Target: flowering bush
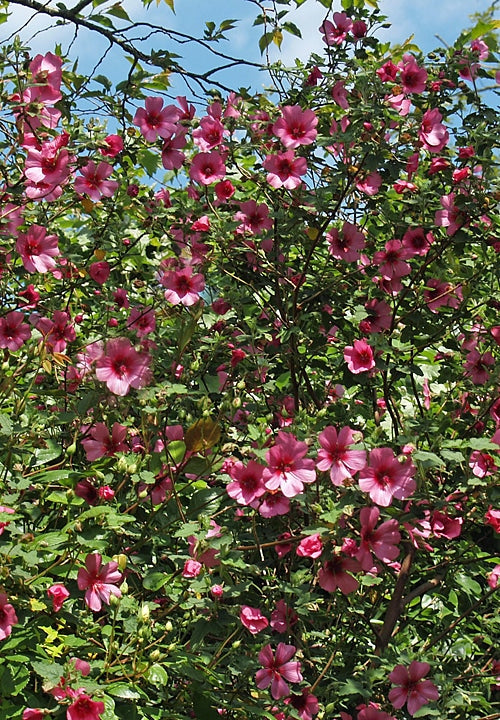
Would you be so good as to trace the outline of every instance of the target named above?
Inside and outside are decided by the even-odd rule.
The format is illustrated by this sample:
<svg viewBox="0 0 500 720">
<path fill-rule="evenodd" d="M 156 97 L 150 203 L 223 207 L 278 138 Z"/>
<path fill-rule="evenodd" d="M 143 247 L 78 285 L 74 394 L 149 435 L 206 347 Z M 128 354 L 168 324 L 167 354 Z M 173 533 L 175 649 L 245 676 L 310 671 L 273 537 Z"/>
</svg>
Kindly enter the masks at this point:
<svg viewBox="0 0 500 720">
<path fill-rule="evenodd" d="M 227 92 L 216 84 L 196 110 L 187 97 L 168 98 L 169 72 L 181 72 L 174 59 L 151 53 L 150 62 L 167 63 L 159 75 L 144 70 L 142 53 L 116 34 L 133 61 L 127 80 L 113 88 L 79 75 L 71 60 L 50 52 L 33 56 L 18 40 L 2 49 L 2 203 L 0 209 L 0 347 L 2 351 L 0 434 L 0 712 L 5 719 L 130 720 L 244 718 L 389 720 L 427 714 L 455 719 L 492 717 L 498 670 L 494 597 L 498 582 L 500 409 L 499 380 L 499 251 L 496 173 L 497 115 L 481 98 L 481 81 L 492 84 L 497 45 L 489 15 L 450 47 L 425 56 L 411 43 L 392 49 L 374 37 L 382 18 L 375 3 L 346 0 L 318 28 L 318 53 L 286 70 L 280 63 L 268 68 L 276 88 L 268 93 Z M 298 32 L 283 10 L 256 18 L 263 26 L 262 51 L 284 31 Z M 101 16 L 93 5 L 86 24 L 127 13 L 119 4 Z M 55 16 L 81 24 L 83 16 L 56 7 Z M 220 39 L 208 23 L 206 43 Z"/>
</svg>

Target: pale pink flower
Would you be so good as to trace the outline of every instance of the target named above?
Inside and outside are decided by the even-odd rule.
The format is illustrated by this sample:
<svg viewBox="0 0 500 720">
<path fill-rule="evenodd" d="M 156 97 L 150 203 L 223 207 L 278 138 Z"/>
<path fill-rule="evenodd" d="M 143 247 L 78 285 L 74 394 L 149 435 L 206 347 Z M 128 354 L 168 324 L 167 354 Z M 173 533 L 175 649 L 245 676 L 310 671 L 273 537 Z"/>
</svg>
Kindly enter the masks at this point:
<svg viewBox="0 0 500 720">
<path fill-rule="evenodd" d="M 6 348 L 12 351 L 18 351 L 25 342 L 31 335 L 31 330 L 28 324 L 24 322 L 24 317 L 23 313 L 16 311 L 12 311 L 3 317 L 0 317 L 0 348 Z"/>
<path fill-rule="evenodd" d="M 87 605 L 92 611 L 96 612 L 100 611 L 103 603 L 109 605 L 111 595 L 121 598 L 121 590 L 115 585 L 122 581 L 122 575 L 118 570 L 118 564 L 115 560 L 102 565 L 102 556 L 98 553 L 92 553 L 87 555 L 85 562 L 85 568 L 79 568 L 77 576 L 77 582 L 79 590 L 86 590 L 85 595 L 85 601 Z"/>
<path fill-rule="evenodd" d="M 94 701 L 84 693 L 77 696 L 77 698 L 67 709 L 66 714 L 67 720 L 100 720 L 101 716 L 105 710 L 105 706 L 103 702 L 99 701 Z"/>
<path fill-rule="evenodd" d="M 263 668 L 256 673 L 256 684 L 259 689 L 264 689 L 271 685 L 271 693 L 273 698 L 277 700 L 289 694 L 289 687 L 286 681 L 294 683 L 302 681 L 301 668 L 300 662 L 291 660 L 296 651 L 296 647 L 292 645 L 288 645 L 284 643 L 279 643 L 274 654 L 269 644 L 263 647 L 259 654 L 258 658 Z"/>
<path fill-rule="evenodd" d="M 361 564 L 363 570 L 368 571 L 373 566 L 372 551 L 376 557 L 386 563 L 393 561 L 399 556 L 399 549 L 397 546 L 401 539 L 401 536 L 398 530 L 398 522 L 395 518 L 384 522 L 376 529 L 375 528 L 380 516 L 380 511 L 377 506 L 376 507 L 363 508 L 360 513 L 361 533 L 361 543 L 356 557 Z"/>
<path fill-rule="evenodd" d="M 422 118 L 421 126 L 419 130 L 419 139 L 428 151 L 434 153 L 440 152 L 447 144 L 449 140 L 449 134 L 445 126 L 441 123 L 442 117 L 440 112 L 436 109 L 426 110 Z"/>
<path fill-rule="evenodd" d="M 102 457 L 110 457 L 119 452 L 128 452 L 130 447 L 124 442 L 127 432 L 127 428 L 116 422 L 113 425 L 111 434 L 104 423 L 97 423 L 91 428 L 89 433 L 90 437 L 84 438 L 81 442 L 85 449 L 87 460 L 91 461 L 96 460 Z"/>
<path fill-rule="evenodd" d="M 342 428 L 338 434 L 336 429 L 332 426 L 327 426 L 319 435 L 318 437 L 321 448 L 318 453 L 318 461 L 316 464 L 317 468 L 322 471 L 330 471 L 330 477 L 333 484 L 337 486 L 343 485 L 345 480 L 350 479 L 357 472 L 366 466 L 366 452 L 363 450 L 350 450 L 349 448 L 354 442 L 354 437 L 353 430 L 347 426 Z"/>
<path fill-rule="evenodd" d="M 100 200 L 101 196 L 107 197 L 111 197 L 119 187 L 119 182 L 106 179 L 113 173 L 113 167 L 109 164 L 105 162 L 100 162 L 97 166 L 93 161 L 89 161 L 85 166 L 80 169 L 81 176 L 76 178 L 74 184 L 75 192 L 81 195 L 86 194 L 92 201 L 96 202 Z"/>
<path fill-rule="evenodd" d="M 423 662 L 413 661 L 407 668 L 402 665 L 396 666 L 393 671 L 389 674 L 389 678 L 392 683 L 398 686 L 391 689 L 389 693 L 389 700 L 397 710 L 407 704 L 408 713 L 412 716 L 424 705 L 430 701 L 439 699 L 439 692 L 436 686 L 429 680 L 422 680 L 430 672 L 430 664 Z"/>
<path fill-rule="evenodd" d="M 299 105 L 287 106 L 282 108 L 282 116 L 273 124 L 273 132 L 287 149 L 295 149 L 302 145 L 308 145 L 313 143 L 317 135 L 316 127 L 318 123 L 318 118 L 312 110 L 308 109 L 303 110 Z"/>
<path fill-rule="evenodd" d="M 453 193 L 441 196 L 440 200 L 443 210 L 436 211 L 435 216 L 434 225 L 446 227 L 448 236 L 452 236 L 465 224 L 465 217 L 461 210 L 454 204 L 455 194 Z"/>
<path fill-rule="evenodd" d="M 0 641 L 5 639 L 12 633 L 12 626 L 16 624 L 18 621 L 14 608 L 8 601 L 7 595 L 4 593 L 0 593 Z"/>
<path fill-rule="evenodd" d="M 338 587 L 345 596 L 355 591 L 359 586 L 359 582 L 349 573 L 354 572 L 359 572 L 361 568 L 357 560 L 353 558 L 345 557 L 344 558 L 339 555 L 335 555 L 332 559 L 324 563 L 318 574 L 318 581 L 321 588 L 328 592 L 334 592 Z"/>
<path fill-rule="evenodd" d="M 290 510 L 290 500 L 280 491 L 275 491 L 269 492 L 259 498 L 251 502 L 251 507 L 258 509 L 259 514 L 263 517 L 266 518 L 287 514 Z"/>
<path fill-rule="evenodd" d="M 409 94 L 413 93 L 420 94 L 425 91 L 427 76 L 427 71 L 422 67 L 418 66 L 414 57 L 410 54 L 404 54 L 402 60 L 398 65 L 398 67 L 401 71 L 400 78 L 404 93 Z"/>
<path fill-rule="evenodd" d="M 487 583 L 491 589 L 496 589 L 498 585 L 498 582 L 500 578 L 500 564 L 497 564 L 487 576 Z"/>
<path fill-rule="evenodd" d="M 192 266 L 188 266 L 179 270 L 164 272 L 160 281 L 165 288 L 165 299 L 173 305 L 181 304 L 185 306 L 190 306 L 194 304 L 199 300 L 200 294 L 205 289 L 205 280 L 203 274 L 193 274 Z"/>
<path fill-rule="evenodd" d="M 356 188 L 360 191 L 369 196 L 373 196 L 377 194 L 382 184 L 382 176 L 376 171 L 371 172 L 362 179 L 358 180 L 356 183 Z"/>
<path fill-rule="evenodd" d="M 263 470 L 263 478 L 266 489 L 273 491 L 280 489 L 285 497 L 290 498 L 302 493 L 304 489 L 304 483 L 313 483 L 316 478 L 313 459 L 305 458 L 308 448 L 305 442 L 297 441 L 296 437 L 292 434 L 280 431 L 277 437 L 276 444 L 267 451 L 266 456 L 267 467 Z"/>
<path fill-rule="evenodd" d="M 372 348 L 371 347 L 364 338 L 363 339 L 354 341 L 353 346 L 346 346 L 344 350 L 344 360 L 347 362 L 348 368 L 353 374 L 358 374 L 363 372 L 367 372 L 375 367 L 375 362 Z"/>
<path fill-rule="evenodd" d="M 331 91 L 331 94 L 334 101 L 340 107 L 345 110 L 349 109 L 349 104 L 347 98 L 347 91 L 343 81 L 340 80 L 336 82 Z"/>
<path fill-rule="evenodd" d="M 249 505 L 257 499 L 264 495 L 266 491 L 262 477 L 264 466 L 251 459 L 246 466 L 239 460 L 230 468 L 229 473 L 233 481 L 226 486 L 226 491 L 230 497 L 242 505 Z"/>
<path fill-rule="evenodd" d="M 63 584 L 58 583 L 54 584 L 47 589 L 47 593 L 48 597 L 52 600 L 53 610 L 55 612 L 59 612 L 61 609 L 65 600 L 70 596 L 70 592 L 67 589 Z"/>
<path fill-rule="evenodd" d="M 475 476 L 481 478 L 492 475 L 497 468 L 495 461 L 490 454 L 475 449 L 471 454 L 469 461 L 469 466 Z"/>
<path fill-rule="evenodd" d="M 31 273 L 38 272 L 45 273 L 55 268 L 56 264 L 54 257 L 60 255 L 57 236 L 53 235 L 47 235 L 45 228 L 36 224 L 31 226 L 26 234 L 20 232 L 16 244 L 16 250 L 20 255 L 24 266 L 27 271 Z"/>
<path fill-rule="evenodd" d="M 220 153 L 216 151 L 210 152 L 201 152 L 195 155 L 191 162 L 189 170 L 189 177 L 195 182 L 205 185 L 209 185 L 224 179 L 226 172 L 224 161 Z"/>
<path fill-rule="evenodd" d="M 264 629 L 269 625 L 269 621 L 267 619 L 258 608 L 254 608 L 244 605 L 240 609 L 240 619 L 245 628 L 247 628 L 251 634 L 255 635 Z"/>
<path fill-rule="evenodd" d="M 326 234 L 326 238 L 329 244 L 328 250 L 331 255 L 337 259 L 347 262 L 355 262 L 360 259 L 360 252 L 365 246 L 365 238 L 362 232 L 354 225 L 348 222 L 344 222 L 341 233 L 334 227 Z"/>
<path fill-rule="evenodd" d="M 276 608 L 272 611 L 270 624 L 273 630 L 279 633 L 289 632 L 292 627 L 298 621 L 298 617 L 294 610 L 288 606 L 284 600 L 280 599 L 276 604 Z"/>
<path fill-rule="evenodd" d="M 323 549 L 323 545 L 320 534 L 316 533 L 302 539 L 296 549 L 296 554 L 301 557 L 309 557 L 315 559 L 319 558 L 321 556 Z"/>
<path fill-rule="evenodd" d="M 158 136 L 162 138 L 168 138 L 176 131 L 176 124 L 179 119 L 181 114 L 178 108 L 172 104 L 163 108 L 163 99 L 158 97 L 147 97 L 145 100 L 145 108 L 139 108 L 136 112 L 133 121 L 134 125 L 138 126 L 145 139 L 149 142 L 154 142 Z"/>
<path fill-rule="evenodd" d="M 117 338 L 109 341 L 106 346 L 105 353 L 98 358 L 96 364 L 96 375 L 97 379 L 106 383 L 110 391 L 119 396 L 126 396 L 131 388 L 143 388 L 150 380 L 150 373 L 149 369 L 150 357 L 145 353 L 140 353 L 135 350 L 127 338 Z"/>
<path fill-rule="evenodd" d="M 401 500 L 406 499 L 412 495 L 417 487 L 413 477 L 416 469 L 411 460 L 407 460 L 403 463 L 399 462 L 390 448 L 376 448 L 370 452 L 368 465 L 360 471 L 359 483 L 360 489 L 364 492 L 368 492 L 372 501 L 378 505 L 385 507 L 389 506 L 394 498 Z"/>
<path fill-rule="evenodd" d="M 342 44 L 345 39 L 352 28 L 353 24 L 351 19 L 344 12 L 334 12 L 333 17 L 334 23 L 328 20 L 324 21 L 319 30 L 323 35 L 324 42 L 329 46 Z"/>
<path fill-rule="evenodd" d="M 37 54 L 30 63 L 29 68 L 31 75 L 31 83 L 36 86 L 37 96 L 41 103 L 56 104 L 61 98 L 60 88 L 62 79 L 62 58 L 48 51 L 45 55 Z"/>
<path fill-rule="evenodd" d="M 293 149 L 286 152 L 275 155 L 268 155 L 263 162 L 264 169 L 268 171 L 266 178 L 268 183 L 275 188 L 285 187 L 285 189 L 292 190 L 298 187 L 303 183 L 300 177 L 306 174 L 307 170 L 307 163 L 305 158 L 301 157 L 295 157 Z"/>
</svg>

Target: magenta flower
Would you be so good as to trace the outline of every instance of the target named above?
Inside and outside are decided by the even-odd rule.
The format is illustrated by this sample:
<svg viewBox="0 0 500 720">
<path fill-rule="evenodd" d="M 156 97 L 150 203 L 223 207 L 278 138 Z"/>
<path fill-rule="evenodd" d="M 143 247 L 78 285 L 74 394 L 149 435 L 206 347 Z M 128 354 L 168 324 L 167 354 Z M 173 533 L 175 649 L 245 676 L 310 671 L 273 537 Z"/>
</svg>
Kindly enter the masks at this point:
<svg viewBox="0 0 500 720">
<path fill-rule="evenodd" d="M 386 563 L 393 561 L 399 556 L 399 549 L 397 546 L 401 539 L 398 529 L 398 522 L 395 518 L 382 523 L 376 530 L 375 528 L 380 516 L 380 510 L 376 507 L 368 507 L 362 509 L 360 514 L 361 530 L 361 539 L 360 548 L 356 556 L 361 564 L 363 570 L 368 571 L 373 566 L 372 551 L 376 557 Z"/>
<path fill-rule="evenodd" d="M 115 394 L 121 396 L 127 395 L 131 387 L 136 388 L 142 388 L 149 382 L 150 376 L 149 366 L 150 358 L 146 353 L 140 353 L 135 350 L 127 338 L 116 338 L 107 342 L 105 353 L 98 358 L 96 364 L 96 375 L 97 379 L 106 383 L 109 390 Z"/>
<path fill-rule="evenodd" d="M 185 159 L 185 155 L 182 151 L 186 144 L 186 128 L 182 128 L 173 136 L 165 140 L 162 149 L 162 165 L 167 170 L 172 170 L 181 168 Z"/>
<path fill-rule="evenodd" d="M 255 635 L 268 626 L 269 622 L 259 609 L 243 605 L 240 612 L 240 619 L 245 628 L 247 628 L 251 634 Z"/>
<path fill-rule="evenodd" d="M 304 688 L 300 695 L 293 694 L 283 702 L 292 706 L 297 712 L 301 720 L 312 720 L 312 717 L 318 713 L 319 707 L 317 697 L 311 693 L 309 688 Z"/>
<path fill-rule="evenodd" d="M 210 152 L 201 152 L 193 157 L 189 170 L 189 175 L 192 180 L 203 185 L 209 185 L 224 179 L 226 172 L 224 161 L 220 153 L 216 151 Z"/>
<path fill-rule="evenodd" d="M 452 236 L 464 225 L 465 219 L 464 215 L 460 209 L 454 204 L 455 194 L 453 193 L 441 196 L 440 200 L 443 210 L 436 211 L 434 223 L 438 226 L 442 226 L 447 228 L 447 235 Z"/>
<path fill-rule="evenodd" d="M 323 36 L 324 42 L 329 46 L 342 44 L 345 39 L 352 28 L 353 24 L 351 19 L 344 12 L 334 12 L 333 17 L 334 23 L 328 20 L 325 20 L 319 29 Z"/>
<path fill-rule="evenodd" d="M 89 274 L 92 279 L 98 284 L 102 286 L 108 280 L 111 271 L 111 267 L 107 261 L 100 261 L 92 263 L 89 267 Z"/>
<path fill-rule="evenodd" d="M 274 516 L 287 514 L 290 510 L 290 500 L 280 491 L 272 491 L 251 502 L 251 507 L 257 508 L 260 515 L 265 518 L 274 517 Z"/>
<path fill-rule="evenodd" d="M 31 83 L 36 85 L 37 99 L 44 104 L 56 104 L 61 98 L 60 87 L 62 79 L 62 58 L 48 51 L 45 55 L 37 54 L 30 63 L 29 68 L 31 75 Z"/>
<path fill-rule="evenodd" d="M 359 327 L 362 332 L 372 334 L 381 332 L 390 329 L 392 318 L 392 311 L 389 305 L 384 301 L 380 301 L 373 299 L 364 304 L 368 315 L 360 322 Z"/>
<path fill-rule="evenodd" d="M 199 575 L 203 567 L 202 563 L 194 559 L 190 559 L 185 561 L 185 562 L 182 574 L 183 577 L 189 579 L 193 579 Z"/>
<path fill-rule="evenodd" d="M 112 429 L 111 436 L 108 429 L 104 423 L 97 423 L 91 428 L 89 433 L 90 437 L 86 437 L 81 441 L 86 453 L 87 460 L 91 461 L 96 460 L 104 456 L 110 457 L 119 452 L 129 452 L 129 447 L 124 442 L 127 432 L 127 428 L 115 422 Z"/>
<path fill-rule="evenodd" d="M 6 593 L 0 593 L 0 641 L 5 639 L 12 633 L 12 626 L 18 622 L 14 607 L 7 601 L 8 599 Z"/>
<path fill-rule="evenodd" d="M 263 162 L 264 169 L 268 171 L 266 178 L 268 183 L 275 188 L 285 187 L 285 189 L 292 190 L 298 187 L 302 184 L 300 177 L 306 174 L 307 170 L 307 163 L 305 158 L 301 157 L 295 157 L 293 150 L 288 150 L 287 152 L 275 155 L 268 155 Z"/>
<path fill-rule="evenodd" d="M 427 71 L 422 67 L 418 66 L 414 57 L 410 54 L 405 54 L 402 61 L 398 65 L 401 71 L 400 78 L 404 93 L 409 94 L 413 93 L 420 94 L 425 91 L 427 76 Z"/>
<path fill-rule="evenodd" d="M 110 157 L 114 158 L 122 151 L 124 147 L 124 143 L 122 137 L 115 134 L 108 135 L 103 141 L 104 146 L 99 148 L 99 151 L 101 155 Z"/>
<path fill-rule="evenodd" d="M 141 133 L 148 142 L 154 142 L 158 136 L 162 138 L 168 138 L 176 131 L 176 124 L 180 117 L 181 113 L 177 107 L 172 105 L 164 107 L 162 98 L 156 97 L 147 97 L 145 101 L 145 108 L 139 108 L 136 112 L 133 120 L 133 124 L 139 127 Z"/>
<path fill-rule="evenodd" d="M 273 491 L 280 489 L 285 497 L 290 498 L 302 493 L 304 489 L 304 483 L 311 483 L 315 481 L 316 477 L 313 460 L 304 457 L 308 451 L 308 447 L 305 442 L 297 441 L 296 437 L 292 434 L 281 431 L 278 434 L 276 444 L 266 452 L 266 460 L 268 467 L 263 470 L 263 478 L 265 486 L 268 490 Z"/>
<path fill-rule="evenodd" d="M 58 583 L 54 584 L 47 589 L 47 593 L 48 597 L 52 600 L 53 610 L 55 612 L 59 612 L 61 609 L 65 600 L 70 596 L 70 592 L 67 589 L 63 584 Z"/>
<path fill-rule="evenodd" d="M 405 260 L 411 256 L 399 239 L 394 239 L 387 242 L 383 251 L 378 251 L 374 254 L 373 263 L 380 266 L 379 268 L 380 272 L 385 279 L 390 280 L 408 275 L 411 271 L 411 267 Z"/>
<path fill-rule="evenodd" d="M 490 371 L 488 368 L 493 366 L 495 362 L 493 355 L 489 351 L 480 355 L 479 350 L 473 349 L 467 355 L 464 365 L 465 371 L 464 375 L 470 378 L 475 385 L 481 385 L 486 383 L 490 378 Z"/>
<path fill-rule="evenodd" d="M 355 591 L 359 586 L 359 582 L 349 573 L 354 572 L 359 572 L 361 568 L 357 560 L 353 558 L 343 557 L 336 555 L 331 560 L 324 563 L 318 574 L 318 581 L 320 586 L 327 592 L 334 592 L 338 587 L 345 596 Z"/>
<path fill-rule="evenodd" d="M 193 131 L 192 135 L 194 144 L 203 152 L 207 152 L 220 145 L 223 141 L 225 136 L 229 134 L 229 132 L 224 126 L 218 118 L 207 116 L 201 118 L 199 127 Z"/>
<path fill-rule="evenodd" d="M 187 307 L 196 303 L 199 299 L 200 293 L 205 289 L 205 280 L 202 274 L 193 274 L 192 268 L 189 266 L 182 269 L 174 271 L 168 271 L 163 274 L 160 281 L 163 286 L 167 288 L 165 291 L 165 299 L 173 305 L 181 304 Z"/>
<path fill-rule="evenodd" d="M 26 234 L 20 233 L 16 243 L 16 250 L 20 255 L 24 266 L 27 271 L 31 273 L 38 272 L 45 273 L 55 268 L 56 264 L 54 257 L 59 255 L 58 240 L 57 236 L 53 235 L 47 235 L 45 228 L 36 224 L 31 226 Z"/>
<path fill-rule="evenodd" d="M 298 617 L 294 610 L 288 606 L 282 598 L 276 604 L 276 608 L 272 611 L 270 624 L 273 630 L 279 633 L 289 632 L 291 628 L 298 621 Z"/>
<path fill-rule="evenodd" d="M 64 184 L 67 180 L 71 171 L 70 164 L 74 159 L 64 147 L 67 143 L 69 139 L 68 133 L 64 133 L 50 141 L 42 143 L 41 147 L 29 147 L 25 163 L 25 177 L 34 184 L 45 183 L 49 186 L 54 187 Z"/>
<path fill-rule="evenodd" d="M 346 346 L 344 350 L 344 360 L 347 362 L 348 368 L 353 374 L 358 374 L 362 372 L 367 372 L 376 366 L 372 349 L 365 339 L 355 340 L 352 346 Z"/>
<path fill-rule="evenodd" d="M 389 700 L 396 709 L 401 709 L 406 703 L 408 712 L 412 717 L 424 705 L 430 701 L 439 699 L 439 692 L 436 686 L 429 680 L 422 680 L 428 673 L 430 669 L 430 664 L 423 662 L 413 661 L 407 669 L 402 665 L 396 666 L 393 671 L 389 674 L 389 678 L 392 683 L 398 686 L 391 689 L 389 693 Z"/>
<path fill-rule="evenodd" d="M 309 557 L 315 559 L 319 558 L 321 556 L 323 549 L 323 544 L 320 535 L 317 533 L 302 539 L 296 549 L 296 554 L 301 557 Z"/>
<path fill-rule="evenodd" d="M 410 459 L 401 464 L 390 448 L 376 448 L 370 452 L 368 465 L 360 472 L 359 483 L 360 489 L 364 492 L 368 492 L 372 501 L 378 505 L 385 507 L 389 506 L 394 498 L 402 500 L 410 497 L 416 489 L 416 484 L 413 478 L 415 467 Z"/>
<path fill-rule="evenodd" d="M 85 601 L 87 605 L 92 611 L 96 612 L 100 611 L 103 602 L 109 606 L 111 594 L 121 598 L 121 590 L 115 585 L 122 581 L 122 575 L 118 570 L 118 563 L 113 560 L 102 566 L 102 556 L 98 553 L 92 553 L 87 555 L 85 562 L 85 568 L 80 568 L 77 575 L 77 582 L 79 590 L 86 590 L 85 595 Z"/>
<path fill-rule="evenodd" d="M 402 243 L 408 254 L 407 257 L 413 257 L 417 255 L 421 256 L 426 255 L 435 238 L 430 231 L 424 234 L 424 230 L 421 226 L 413 229 L 408 229 L 403 236 Z"/>
<path fill-rule="evenodd" d="M 301 665 L 299 661 L 290 661 L 296 651 L 296 647 L 292 645 L 287 645 L 284 643 L 278 643 L 275 656 L 269 644 L 263 647 L 259 654 L 258 658 L 263 668 L 256 673 L 256 684 L 259 689 L 264 689 L 271 685 L 271 693 L 273 698 L 277 700 L 289 694 L 289 687 L 286 681 L 291 682 L 301 682 L 303 678 L 301 674 Z"/>
<path fill-rule="evenodd" d="M 313 143 L 317 135 L 316 127 L 318 123 L 318 118 L 312 110 L 308 109 L 303 110 L 299 105 L 287 106 L 282 108 L 282 117 L 277 120 L 273 126 L 273 132 L 287 149 L 294 149 L 302 145 L 308 145 Z"/>
<path fill-rule="evenodd" d="M 31 335 L 31 330 L 28 324 L 24 322 L 24 316 L 21 312 L 11 311 L 5 316 L 0 318 L 0 348 L 6 348 L 12 351 L 17 351 Z"/>
<path fill-rule="evenodd" d="M 67 720 L 99 720 L 105 709 L 104 703 L 100 701 L 94 701 L 84 693 L 82 693 L 77 698 L 68 708 L 66 712 Z"/>
<path fill-rule="evenodd" d="M 430 311 L 437 314 L 439 308 L 443 306 L 457 309 L 463 298 L 462 289 L 460 285 L 456 287 L 446 281 L 442 281 L 436 278 L 430 278 L 426 283 L 426 288 L 424 291 L 424 299 Z"/>
<path fill-rule="evenodd" d="M 269 209 L 266 203 L 257 204 L 255 200 L 250 200 L 240 203 L 240 210 L 235 215 L 234 219 L 241 222 L 236 231 L 242 234 L 246 232 L 255 235 L 269 229 L 273 226 L 273 220 L 269 216 Z"/>
<path fill-rule="evenodd" d="M 230 468 L 229 473 L 233 481 L 226 486 L 226 490 L 229 496 L 241 505 L 249 505 L 257 499 L 264 495 L 266 491 L 262 477 L 264 468 L 262 465 L 252 460 L 250 460 L 246 466 L 239 460 Z"/>
<path fill-rule="evenodd" d="M 129 318 L 127 323 L 127 327 L 133 329 L 138 337 L 141 338 L 153 332 L 156 327 L 156 318 L 154 309 L 150 307 L 140 307 L 138 306 L 131 309 Z"/>
<path fill-rule="evenodd" d="M 352 478 L 354 474 L 363 468 L 366 463 L 366 452 L 363 450 L 349 450 L 350 445 L 354 443 L 353 431 L 348 427 L 343 427 L 338 434 L 336 429 L 332 426 L 327 426 L 320 434 L 318 439 L 321 447 L 318 453 L 318 461 L 316 465 L 319 470 L 324 471 L 330 470 L 330 477 L 333 484 L 337 486 L 343 485 L 345 480 Z"/>
<path fill-rule="evenodd" d="M 74 183 L 75 192 L 81 195 L 86 194 L 92 201 L 96 202 L 100 200 L 101 196 L 111 197 L 119 187 L 119 182 L 106 179 L 113 173 L 113 167 L 109 164 L 105 162 L 100 162 L 97 166 L 93 161 L 89 161 L 84 167 L 80 169 L 81 176 L 77 177 Z"/>
</svg>

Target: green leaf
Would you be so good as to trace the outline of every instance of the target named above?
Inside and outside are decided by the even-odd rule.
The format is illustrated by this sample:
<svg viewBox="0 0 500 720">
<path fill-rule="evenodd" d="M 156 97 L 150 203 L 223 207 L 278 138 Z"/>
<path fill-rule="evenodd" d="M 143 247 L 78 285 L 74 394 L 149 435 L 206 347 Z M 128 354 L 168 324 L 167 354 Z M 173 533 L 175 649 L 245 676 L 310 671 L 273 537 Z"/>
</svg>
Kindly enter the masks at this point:
<svg viewBox="0 0 500 720">
<path fill-rule="evenodd" d="M 168 681 L 168 676 L 166 671 L 161 665 L 157 664 L 153 664 L 148 670 L 147 675 L 148 681 L 156 685 L 165 686 Z"/>
<path fill-rule="evenodd" d="M 122 699 L 131 700 L 135 700 L 140 699 L 140 695 L 130 684 L 122 683 L 117 683 L 110 685 L 108 685 L 106 689 L 109 694 L 115 697 Z"/>
<path fill-rule="evenodd" d="M 13 424 L 11 418 L 7 415 L 2 413 L 0 416 L 0 435 L 8 435 L 12 434 Z"/>
<path fill-rule="evenodd" d="M 413 453 L 412 458 L 419 462 L 422 466 L 426 468 L 431 467 L 438 467 L 444 464 L 443 460 L 438 456 L 431 452 L 419 450 Z"/>
<path fill-rule="evenodd" d="M 273 39 L 274 33 L 270 32 L 268 32 L 263 34 L 259 40 L 259 48 L 261 52 L 262 55 L 264 52 L 273 41 Z"/>
<path fill-rule="evenodd" d="M 143 583 L 144 588 L 151 591 L 155 592 L 162 587 L 170 580 L 171 576 L 161 572 L 154 572 L 145 576 Z"/>
<path fill-rule="evenodd" d="M 132 22 L 129 16 L 120 3 L 117 3 L 111 7 L 107 12 L 107 13 L 116 17 L 127 21 L 128 22 Z"/>
</svg>

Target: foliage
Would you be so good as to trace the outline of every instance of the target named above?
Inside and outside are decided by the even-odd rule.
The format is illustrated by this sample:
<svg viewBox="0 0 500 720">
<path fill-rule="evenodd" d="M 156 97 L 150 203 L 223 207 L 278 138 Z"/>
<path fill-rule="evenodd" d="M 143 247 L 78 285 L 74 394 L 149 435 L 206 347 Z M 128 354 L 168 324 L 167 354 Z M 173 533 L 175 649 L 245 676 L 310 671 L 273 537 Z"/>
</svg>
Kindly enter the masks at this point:
<svg viewBox="0 0 500 720">
<path fill-rule="evenodd" d="M 198 111 L 187 98 L 167 99 L 168 82 L 143 70 L 137 55 L 128 78 L 113 88 L 106 76 L 91 85 L 67 59 L 50 53 L 33 57 L 18 39 L 2 49 L 0 287 L 1 408 L 0 421 L 0 705 L 3 718 L 91 720 L 185 718 L 379 718 L 433 715 L 454 718 L 493 718 L 498 669 L 495 593 L 498 574 L 500 405 L 498 367 L 500 353 L 497 114 L 482 98 L 481 82 L 492 84 L 497 48 L 494 22 L 485 17 L 453 45 L 424 57 L 415 46 L 392 48 L 377 41 L 373 31 L 384 21 L 375 4 L 343 0 L 343 13 L 330 14 L 317 35 L 323 51 L 291 67 L 269 66 L 272 89 L 261 94 L 214 92 Z M 277 14 L 257 17 L 263 53 L 282 31 L 298 34 L 283 1 Z M 121 3 L 100 11 L 96 2 L 85 22 L 96 22 L 120 39 L 112 18 L 129 19 Z M 206 41 L 217 43 L 234 22 L 207 25 Z M 84 19 L 82 3 L 66 20 Z"/>
</svg>

